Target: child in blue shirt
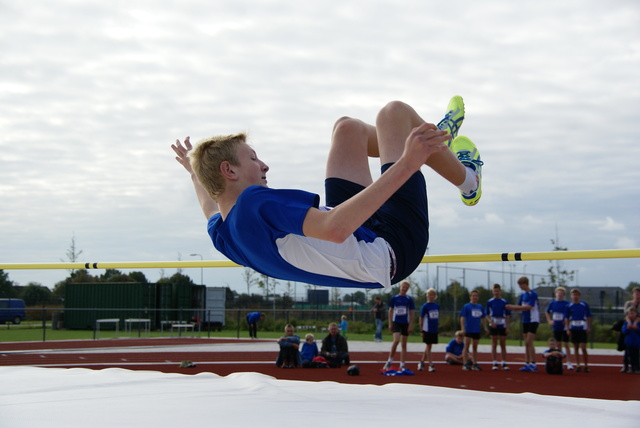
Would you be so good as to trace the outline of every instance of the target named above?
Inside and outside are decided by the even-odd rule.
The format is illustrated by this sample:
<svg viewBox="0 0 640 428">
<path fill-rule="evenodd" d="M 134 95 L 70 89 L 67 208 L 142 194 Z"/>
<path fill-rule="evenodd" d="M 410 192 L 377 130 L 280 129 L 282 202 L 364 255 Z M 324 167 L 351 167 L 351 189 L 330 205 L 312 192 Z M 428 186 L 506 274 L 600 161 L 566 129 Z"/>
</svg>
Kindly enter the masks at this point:
<svg viewBox="0 0 640 428">
<path fill-rule="evenodd" d="M 305 337 L 305 341 L 302 345 L 300 355 L 302 367 L 308 368 L 310 367 L 314 367 L 313 362 L 314 358 L 318 356 L 319 352 L 317 344 L 316 344 L 314 335 L 309 333 Z"/>
<path fill-rule="evenodd" d="M 629 365 L 628 373 L 640 374 L 640 320 L 638 317 L 638 311 L 633 307 L 627 310 L 627 319 L 623 325 L 621 331 L 624 336 L 627 358 Z"/>
<path fill-rule="evenodd" d="M 486 314 L 489 325 L 489 333 L 491 337 L 491 349 L 493 360 L 493 365 L 492 370 L 499 370 L 500 366 L 498 365 L 497 354 L 497 345 L 500 344 L 502 361 L 501 366 L 503 370 L 509 370 L 507 363 L 506 339 L 509 329 L 511 311 L 505 308 L 508 303 L 501 295 L 501 286 L 497 283 L 492 286 L 493 297 L 486 303 Z"/>
<path fill-rule="evenodd" d="M 545 315 L 547 322 L 552 328 L 554 337 L 560 348 L 564 342 L 567 365 L 567 370 L 573 370 L 573 366 L 571 362 L 571 348 L 569 344 L 569 337 L 567 332 L 565 323 L 566 313 L 566 307 L 570 304 L 565 300 L 566 290 L 564 287 L 557 287 L 555 290 L 555 300 L 550 301 L 546 308 Z"/>
<path fill-rule="evenodd" d="M 437 293 L 435 289 L 429 288 L 426 292 L 427 302 L 421 307 L 419 320 L 423 342 L 425 343 L 425 349 L 418 365 L 418 370 L 420 371 L 424 370 L 424 366 L 425 358 L 429 363 L 429 372 L 435 372 L 435 366 L 433 365 L 431 352 L 432 344 L 438 344 L 439 306 L 435 301 L 437 298 Z"/>
<path fill-rule="evenodd" d="M 448 343 L 445 349 L 445 363 L 452 365 L 461 365 L 464 363 L 462 355 L 463 350 L 464 346 L 464 334 L 461 330 L 457 330 L 455 334 L 454 338 Z"/>
<path fill-rule="evenodd" d="M 581 293 L 577 288 L 571 289 L 571 296 L 572 302 L 567 307 L 565 311 L 565 326 L 568 331 L 571 341 L 574 345 L 574 351 L 577 363 L 576 372 L 581 372 L 583 369 L 585 373 L 589 373 L 588 361 L 587 344 L 588 334 L 591 329 L 591 312 L 587 302 L 580 301 Z M 582 357 L 584 368 L 580 366 L 580 349 L 582 352 Z"/>
<path fill-rule="evenodd" d="M 565 354 L 561 350 L 557 341 L 553 338 L 548 338 L 548 349 L 543 352 L 543 356 L 546 360 L 545 367 L 547 374 L 563 374 L 563 361 Z"/>
<path fill-rule="evenodd" d="M 341 316 L 341 321 L 339 324 L 339 328 L 341 335 L 345 338 L 347 338 L 348 323 L 346 314 Z"/>
<path fill-rule="evenodd" d="M 478 363 L 478 345 L 480 337 L 481 329 L 485 316 L 484 307 L 478 303 L 480 293 L 476 290 L 472 290 L 469 295 L 470 297 L 470 302 L 464 305 L 460 314 L 460 320 L 461 328 L 465 336 L 465 345 L 463 351 L 463 359 L 465 362 L 463 366 L 463 370 L 471 370 L 480 371 L 481 369 Z M 469 348 L 472 343 L 472 359 L 469 361 Z"/>
<path fill-rule="evenodd" d="M 281 348 L 277 358 L 276 363 L 277 366 L 283 368 L 295 368 L 301 364 L 299 351 L 300 337 L 294 334 L 294 328 L 292 324 L 287 324 L 284 329 L 284 335 L 279 338 L 277 342 Z"/>
<path fill-rule="evenodd" d="M 190 175 L 199 204 L 207 220 L 207 230 L 215 248 L 235 263 L 249 267 L 272 278 L 326 286 L 370 288 L 387 288 L 410 275 L 421 262 L 428 245 L 429 227 L 426 184 L 420 168 L 425 164 L 459 189 L 463 204 L 475 205 L 481 197 L 481 170 L 483 163 L 475 144 L 466 137 L 457 134 L 464 118 L 464 104 L 461 97 L 455 96 L 450 100 L 445 118 L 436 125 L 424 121 L 410 105 L 394 100 L 379 109 L 374 126 L 355 118 L 343 116 L 335 122 L 325 172 L 325 206 L 320 206 L 320 195 L 295 189 L 272 189 L 267 186 L 268 165 L 259 158 L 243 133 L 206 139 L 193 148 L 188 138 L 171 146 L 177 160 Z M 369 165 L 369 157 L 379 158 L 381 175 L 375 182 Z"/>
</svg>

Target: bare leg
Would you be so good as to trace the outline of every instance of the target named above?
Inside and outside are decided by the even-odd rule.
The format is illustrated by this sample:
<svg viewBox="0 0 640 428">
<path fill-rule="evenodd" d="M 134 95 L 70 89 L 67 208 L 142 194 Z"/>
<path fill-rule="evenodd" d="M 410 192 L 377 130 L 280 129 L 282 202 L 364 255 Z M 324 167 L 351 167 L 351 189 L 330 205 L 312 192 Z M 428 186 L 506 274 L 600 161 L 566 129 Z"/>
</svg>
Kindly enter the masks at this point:
<svg viewBox="0 0 640 428">
<path fill-rule="evenodd" d="M 494 336 L 491 336 L 491 350 L 493 361 L 497 361 L 497 348 L 498 336 Z"/>
<path fill-rule="evenodd" d="M 463 354 L 462 355 L 463 363 L 466 363 L 468 360 L 469 362 L 469 349 L 471 342 L 471 338 L 469 337 L 465 337 L 464 340 Z"/>
<path fill-rule="evenodd" d="M 506 345 L 506 336 L 500 336 L 500 346 L 501 350 L 502 362 L 506 363 L 507 358 Z"/>
<path fill-rule="evenodd" d="M 331 147 L 327 162 L 326 177 L 334 177 L 343 178 L 367 186 L 372 183 L 372 179 L 368 163 L 368 157 L 379 157 L 381 164 L 391 163 L 397 161 L 403 153 L 405 141 L 411 130 L 425 122 L 410 105 L 397 101 L 392 101 L 382 108 L 378 114 L 375 127 L 357 119 L 346 117 L 340 118 L 334 126 Z M 466 171 L 464 166 L 450 150 L 443 150 L 430 156 L 426 163 L 430 167 L 453 184 L 457 186 L 463 183 L 466 177 Z"/>
<path fill-rule="evenodd" d="M 401 339 L 401 362 L 403 366 L 404 366 L 406 358 L 407 348 L 407 342 L 408 336 L 402 336 Z"/>
</svg>

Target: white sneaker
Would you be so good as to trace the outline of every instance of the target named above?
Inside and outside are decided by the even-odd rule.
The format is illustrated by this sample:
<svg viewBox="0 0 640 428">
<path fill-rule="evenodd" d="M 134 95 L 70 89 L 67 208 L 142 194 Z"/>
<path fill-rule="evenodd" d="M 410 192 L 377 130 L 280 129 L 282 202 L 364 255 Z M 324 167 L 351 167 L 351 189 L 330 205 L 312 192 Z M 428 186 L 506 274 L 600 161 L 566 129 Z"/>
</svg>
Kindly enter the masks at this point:
<svg viewBox="0 0 640 428">
<path fill-rule="evenodd" d="M 399 371 L 401 371 L 405 370 L 405 364 L 403 363 L 401 363 L 399 367 Z"/>
<path fill-rule="evenodd" d="M 423 371 L 424 369 L 424 362 L 422 361 L 421 360 L 418 364 L 417 370 L 419 371 Z"/>
<path fill-rule="evenodd" d="M 387 361 L 383 367 L 383 370 L 389 370 L 391 366 L 391 362 L 388 361 L 388 363 Z"/>
<path fill-rule="evenodd" d="M 492 369 L 492 370 L 496 371 L 499 370 L 499 367 L 497 363 L 494 363 Z"/>
<path fill-rule="evenodd" d="M 428 371 L 431 372 L 435 372 L 436 370 L 434 365 L 432 363 L 430 366 L 429 364 L 429 368 Z"/>
<path fill-rule="evenodd" d="M 572 363 L 567 363 L 567 370 L 571 370 L 570 371 L 574 370 L 574 367 Z"/>
</svg>

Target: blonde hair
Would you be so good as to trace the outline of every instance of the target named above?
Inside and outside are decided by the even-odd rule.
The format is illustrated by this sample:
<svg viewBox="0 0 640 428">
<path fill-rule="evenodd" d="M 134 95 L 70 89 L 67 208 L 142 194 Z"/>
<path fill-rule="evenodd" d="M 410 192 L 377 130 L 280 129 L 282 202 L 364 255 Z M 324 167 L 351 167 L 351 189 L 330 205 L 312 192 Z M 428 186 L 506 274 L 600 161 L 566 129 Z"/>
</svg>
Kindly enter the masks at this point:
<svg viewBox="0 0 640 428">
<path fill-rule="evenodd" d="M 437 292 L 434 288 L 430 288 L 426 290 L 426 294 L 433 293 L 437 294 Z"/>
<path fill-rule="evenodd" d="M 315 338 L 313 334 L 309 333 L 307 335 L 306 333 L 305 340 L 307 340 L 312 339 L 310 340 L 315 340 Z"/>
<path fill-rule="evenodd" d="M 458 337 L 463 336 L 464 336 L 464 332 L 463 334 L 462 330 L 457 330 L 459 331 L 456 331 L 454 336 Z"/>
<path fill-rule="evenodd" d="M 239 166 L 239 160 L 237 156 L 237 147 L 241 144 L 247 142 L 247 136 L 244 132 L 232 135 L 216 136 L 200 141 L 193 150 L 189 153 L 189 157 L 192 168 L 201 185 L 212 199 L 217 200 L 218 196 L 225 191 L 225 181 L 220 170 L 221 163 L 226 161 L 235 166 Z"/>
<path fill-rule="evenodd" d="M 563 291 L 566 295 L 566 288 L 561 286 L 559 286 L 555 288 L 554 292 Z"/>
</svg>

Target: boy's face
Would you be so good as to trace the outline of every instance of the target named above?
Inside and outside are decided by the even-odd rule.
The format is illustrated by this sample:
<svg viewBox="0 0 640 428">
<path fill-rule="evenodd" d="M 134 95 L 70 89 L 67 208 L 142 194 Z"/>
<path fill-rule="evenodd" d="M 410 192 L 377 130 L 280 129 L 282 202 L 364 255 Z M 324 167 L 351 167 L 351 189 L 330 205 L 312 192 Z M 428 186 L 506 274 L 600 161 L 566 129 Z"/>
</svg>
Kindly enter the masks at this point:
<svg viewBox="0 0 640 428">
<path fill-rule="evenodd" d="M 557 301 L 561 301 L 564 300 L 565 296 L 565 292 L 563 290 L 559 290 L 555 292 L 556 299 Z"/>
<path fill-rule="evenodd" d="M 574 303 L 578 303 L 580 300 L 580 294 L 578 293 L 571 293 L 572 302 Z"/>
<path fill-rule="evenodd" d="M 521 282 L 523 283 L 518 283 L 519 288 L 523 291 L 527 291 L 528 289 L 529 288 L 527 283 Z"/>
<path fill-rule="evenodd" d="M 628 316 L 631 321 L 633 321 L 637 318 L 637 314 L 638 315 L 636 311 L 629 311 Z"/>
<path fill-rule="evenodd" d="M 406 283 L 403 283 L 400 288 L 400 295 L 406 295 L 410 287 L 410 284 Z"/>
<path fill-rule="evenodd" d="M 550 339 L 549 338 L 548 343 L 549 348 L 557 348 L 557 343 L 554 339 Z"/>
<path fill-rule="evenodd" d="M 294 333 L 294 329 L 290 327 L 285 329 L 285 335 L 288 336 L 292 336 Z"/>
<path fill-rule="evenodd" d="M 500 298 L 501 296 L 501 289 L 499 288 L 493 288 L 492 290 L 494 298 Z"/>
<path fill-rule="evenodd" d="M 315 340 L 311 337 L 309 337 L 305 339 L 307 343 L 312 344 L 314 341 Z"/>
<path fill-rule="evenodd" d="M 479 298 L 479 294 L 475 292 L 474 292 L 470 294 L 470 299 L 471 303 L 475 304 L 477 303 Z"/>
<path fill-rule="evenodd" d="M 266 174 L 269 169 L 267 165 L 258 158 L 254 150 L 246 143 L 238 144 L 237 151 L 237 155 L 240 165 L 232 166 L 239 180 L 245 183 L 247 187 L 254 185 L 268 187 L 267 184 Z"/>
<path fill-rule="evenodd" d="M 434 292 L 430 292 L 428 293 L 427 294 L 427 298 L 428 302 L 432 303 L 436 300 L 437 296 L 438 295 Z"/>
<path fill-rule="evenodd" d="M 459 336 L 455 336 L 455 339 L 457 343 L 462 343 L 464 341 L 464 337 L 461 335 L 457 335 Z"/>
</svg>

